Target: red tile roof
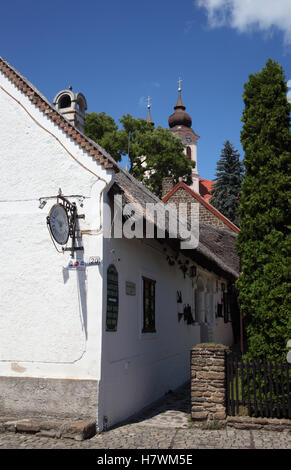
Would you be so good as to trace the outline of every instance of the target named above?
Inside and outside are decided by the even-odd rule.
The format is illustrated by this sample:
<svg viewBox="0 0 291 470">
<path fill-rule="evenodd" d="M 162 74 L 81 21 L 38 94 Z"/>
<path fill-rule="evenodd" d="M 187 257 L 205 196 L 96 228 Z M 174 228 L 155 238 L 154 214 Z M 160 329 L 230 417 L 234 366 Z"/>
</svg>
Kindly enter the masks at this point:
<svg viewBox="0 0 291 470">
<path fill-rule="evenodd" d="M 201 178 L 199 178 L 199 192 L 202 197 L 208 202 L 210 202 L 211 196 L 210 192 L 214 183 L 213 181 L 208 180 Z"/>
<path fill-rule="evenodd" d="M 44 114 L 58 125 L 62 130 L 64 132 L 84 149 L 89 155 L 95 159 L 107 169 L 113 169 L 119 171 L 120 167 L 110 155 L 96 143 L 87 137 L 65 119 L 63 115 L 59 113 L 39 91 L 25 78 L 15 69 L 10 65 L 0 56 L 0 71 L 23 93 L 27 96 L 29 100 L 39 108 Z"/>
</svg>

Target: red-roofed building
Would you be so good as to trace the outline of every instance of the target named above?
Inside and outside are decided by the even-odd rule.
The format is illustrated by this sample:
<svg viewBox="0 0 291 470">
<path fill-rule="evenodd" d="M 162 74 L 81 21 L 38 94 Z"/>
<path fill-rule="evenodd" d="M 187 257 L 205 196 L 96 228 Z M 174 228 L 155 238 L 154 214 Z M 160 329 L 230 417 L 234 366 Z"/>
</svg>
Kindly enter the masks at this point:
<svg viewBox="0 0 291 470">
<path fill-rule="evenodd" d="M 203 178 L 199 178 L 199 194 L 207 201 L 205 202 L 210 202 L 211 196 L 210 192 L 214 183 L 213 181 L 207 180 Z"/>
</svg>

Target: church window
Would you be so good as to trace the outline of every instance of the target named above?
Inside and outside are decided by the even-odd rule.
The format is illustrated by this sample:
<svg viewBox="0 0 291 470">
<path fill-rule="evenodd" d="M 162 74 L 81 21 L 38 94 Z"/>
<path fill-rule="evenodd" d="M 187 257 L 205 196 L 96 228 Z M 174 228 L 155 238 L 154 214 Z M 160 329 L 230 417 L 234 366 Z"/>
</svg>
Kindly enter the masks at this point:
<svg viewBox="0 0 291 470">
<path fill-rule="evenodd" d="M 106 331 L 117 331 L 118 313 L 118 273 L 114 265 L 110 265 L 107 270 L 107 302 L 106 325 Z"/>
<path fill-rule="evenodd" d="M 186 149 L 186 154 L 188 159 L 191 160 L 191 149 L 188 145 Z"/>
<path fill-rule="evenodd" d="M 142 333 L 152 333 L 156 332 L 155 325 L 155 287 L 156 281 L 143 277 L 143 328 Z"/>
</svg>

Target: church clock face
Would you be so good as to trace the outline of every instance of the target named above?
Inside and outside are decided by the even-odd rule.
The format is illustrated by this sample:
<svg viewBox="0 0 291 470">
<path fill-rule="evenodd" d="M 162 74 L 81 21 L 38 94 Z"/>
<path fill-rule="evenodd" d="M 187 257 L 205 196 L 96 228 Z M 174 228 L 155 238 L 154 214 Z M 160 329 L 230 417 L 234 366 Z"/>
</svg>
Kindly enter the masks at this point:
<svg viewBox="0 0 291 470">
<path fill-rule="evenodd" d="M 187 142 L 187 143 L 191 144 L 193 141 L 190 135 L 186 135 L 186 138 L 185 138 Z"/>
<path fill-rule="evenodd" d="M 51 209 L 49 215 L 49 226 L 53 237 L 58 244 L 63 245 L 67 243 L 69 236 L 69 221 L 67 213 L 63 205 L 59 204 L 55 204 Z"/>
</svg>

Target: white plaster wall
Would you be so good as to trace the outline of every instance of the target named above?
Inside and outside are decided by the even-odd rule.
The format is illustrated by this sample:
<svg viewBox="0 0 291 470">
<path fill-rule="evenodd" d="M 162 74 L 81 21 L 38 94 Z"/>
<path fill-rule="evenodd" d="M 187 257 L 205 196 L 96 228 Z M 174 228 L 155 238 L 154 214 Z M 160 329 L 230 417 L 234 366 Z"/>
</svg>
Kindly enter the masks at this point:
<svg viewBox="0 0 291 470">
<path fill-rule="evenodd" d="M 85 220 L 79 220 L 81 230 L 98 230 L 100 223 L 100 192 L 112 179 L 112 173 L 101 166 L 69 138 L 0 73 L 0 207 L 1 223 L 0 227 L 1 257 L 0 308 L 0 375 L 11 376 L 99 379 L 100 374 L 102 295 L 102 266 L 90 266 L 84 270 L 72 271 L 67 269 L 70 255 L 57 253 L 50 238 L 45 219 L 56 199 L 48 199 L 44 209 L 39 209 L 39 198 L 56 196 L 60 187 L 65 196 L 78 195 L 83 196 L 83 202 L 77 198 L 68 198 L 77 203 L 78 213 L 85 214 Z M 78 257 L 87 261 L 90 256 L 102 256 L 103 249 L 102 234 L 83 235 L 84 254 L 79 253 Z"/>
<path fill-rule="evenodd" d="M 148 246 L 152 241 L 130 240 L 123 240 L 105 240 L 105 248 L 108 254 L 107 261 L 107 266 L 112 263 L 116 266 L 119 276 L 119 312 L 117 332 L 105 332 L 106 307 L 104 311 L 103 330 L 104 334 L 102 354 L 102 377 L 101 388 L 103 408 L 99 423 L 105 415 L 110 425 L 126 418 L 162 396 L 168 391 L 176 388 L 189 379 L 190 365 L 190 349 L 200 341 L 200 327 L 186 324 L 183 319 L 178 322 L 177 290 L 181 290 L 183 302 L 191 304 L 193 299 L 192 282 L 189 278 L 184 279 L 182 271 L 175 266 L 169 266 L 160 244 L 155 243 L 155 248 Z M 142 275 L 156 280 L 156 334 L 142 334 L 143 309 L 142 288 Z M 125 284 L 127 280 L 136 283 L 136 296 L 130 296 L 125 294 Z M 106 306 L 106 279 L 104 279 L 104 303 Z"/>
<path fill-rule="evenodd" d="M 183 303 L 191 305 L 193 311 L 195 298 L 194 291 L 196 283 L 182 273 L 178 266 L 169 266 L 166 258 L 167 254 L 158 243 L 150 240 L 123 240 L 106 239 L 104 245 L 104 271 L 112 263 L 116 266 L 119 277 L 119 309 L 117 332 L 106 332 L 106 275 L 104 279 L 104 295 L 102 365 L 102 377 L 100 393 L 102 397 L 99 417 L 100 431 L 104 417 L 108 426 L 127 418 L 149 404 L 163 396 L 167 391 L 175 389 L 190 378 L 190 349 L 201 342 L 200 330 L 201 326 L 197 324 L 187 325 L 183 319 L 178 323 L 178 311 L 183 311 L 183 305 L 177 303 L 177 290 L 181 290 Z M 231 323 L 222 328 L 215 320 L 215 306 L 216 298 L 214 291 L 218 276 L 197 266 L 198 277 L 203 279 L 210 292 L 209 298 L 212 305 L 208 305 L 212 322 L 208 324 L 210 341 L 214 341 L 214 336 L 225 344 L 232 344 Z M 142 334 L 143 306 L 142 291 L 142 276 L 148 277 L 156 281 L 156 334 Z M 136 296 L 130 296 L 125 293 L 125 281 L 135 282 L 136 286 Z M 217 323 L 220 331 L 215 335 Z"/>
</svg>

